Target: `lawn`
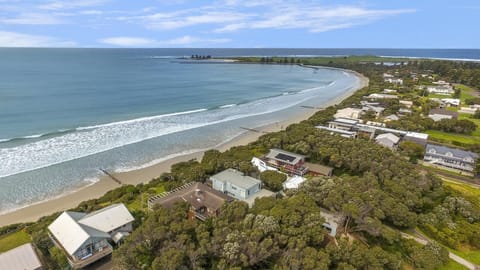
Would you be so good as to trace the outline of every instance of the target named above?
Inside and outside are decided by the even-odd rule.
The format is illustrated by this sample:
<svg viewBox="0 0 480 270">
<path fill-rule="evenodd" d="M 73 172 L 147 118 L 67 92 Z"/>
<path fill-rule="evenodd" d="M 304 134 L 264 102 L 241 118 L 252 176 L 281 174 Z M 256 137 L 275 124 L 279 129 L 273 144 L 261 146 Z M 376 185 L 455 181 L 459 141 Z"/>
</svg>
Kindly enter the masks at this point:
<svg viewBox="0 0 480 270">
<path fill-rule="evenodd" d="M 473 89 L 467 86 L 460 84 L 458 84 L 454 87 L 461 90 L 460 99 L 462 103 L 466 100 L 464 99 L 469 99 L 474 97 L 473 93 Z"/>
<path fill-rule="evenodd" d="M 0 237 L 0 253 L 3 252 L 7 251 L 14 248 L 24 244 L 27 243 L 31 242 L 31 237 L 27 233 L 22 230 L 20 230 L 20 231 L 3 236 Z"/>
<path fill-rule="evenodd" d="M 159 186 L 150 188 L 148 191 L 143 193 L 143 204 L 142 203 L 142 195 L 139 195 L 137 199 L 131 203 L 127 205 L 127 208 L 132 211 L 135 210 L 143 210 L 147 207 L 147 202 L 150 197 L 156 194 L 160 194 L 166 191 L 163 185 Z M 143 205 L 143 209 L 142 209 L 142 205 Z"/>
<path fill-rule="evenodd" d="M 460 270 L 469 269 L 462 265 L 450 259 L 447 265 L 444 266 L 439 268 L 439 270 Z"/>
<path fill-rule="evenodd" d="M 463 134 L 449 133 L 433 130 L 429 130 L 425 133 L 429 134 L 431 139 L 435 140 L 435 139 L 440 141 L 441 142 L 451 143 L 458 142 L 464 144 L 471 144 L 480 143 L 480 136 L 464 135 Z M 479 132 L 477 127 L 477 130 L 472 134 L 476 135 Z"/>
<path fill-rule="evenodd" d="M 480 264 L 480 250 L 471 250 L 468 248 L 464 248 L 460 250 L 456 249 L 447 248 L 449 251 L 471 262 L 478 265 Z"/>
</svg>

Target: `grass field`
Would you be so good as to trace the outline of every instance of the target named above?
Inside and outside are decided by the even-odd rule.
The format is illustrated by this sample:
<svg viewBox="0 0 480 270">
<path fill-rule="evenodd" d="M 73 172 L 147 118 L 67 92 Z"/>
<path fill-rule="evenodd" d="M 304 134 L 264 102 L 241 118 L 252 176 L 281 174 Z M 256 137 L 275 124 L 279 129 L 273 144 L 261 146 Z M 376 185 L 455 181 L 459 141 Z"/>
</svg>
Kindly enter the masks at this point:
<svg viewBox="0 0 480 270">
<path fill-rule="evenodd" d="M 20 230 L 20 231 L 0 237 L 0 253 L 3 252 L 7 251 L 14 248 L 24 244 L 27 243 L 31 242 L 31 237 L 27 233 L 22 230 Z"/>
<path fill-rule="evenodd" d="M 450 260 L 448 264 L 438 269 L 441 270 L 464 270 L 469 269 L 462 265 L 452 260 Z"/>
<path fill-rule="evenodd" d="M 469 99 L 474 97 L 473 89 L 467 86 L 460 84 L 458 84 L 454 87 L 461 90 L 460 99 L 462 103 L 466 100 L 464 99 Z"/>
<path fill-rule="evenodd" d="M 452 133 L 448 133 L 440 131 L 434 130 L 427 130 L 426 133 L 430 135 L 430 138 L 434 140 L 436 139 L 440 141 L 440 142 L 444 142 L 453 144 L 454 142 L 458 142 L 464 144 L 471 144 L 480 143 L 480 136 L 475 136 L 476 133 L 480 134 L 477 127 L 477 130 L 471 135 L 467 135 Z"/>
</svg>

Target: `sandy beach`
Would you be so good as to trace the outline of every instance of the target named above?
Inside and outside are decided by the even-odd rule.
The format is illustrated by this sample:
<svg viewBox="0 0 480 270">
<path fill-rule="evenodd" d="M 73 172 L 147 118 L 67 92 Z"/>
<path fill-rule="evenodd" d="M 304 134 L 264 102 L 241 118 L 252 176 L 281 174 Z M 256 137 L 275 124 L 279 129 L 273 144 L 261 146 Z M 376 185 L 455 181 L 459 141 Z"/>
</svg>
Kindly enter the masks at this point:
<svg viewBox="0 0 480 270">
<path fill-rule="evenodd" d="M 20 209 L 0 216 L 0 226 L 24 222 L 33 222 L 44 216 L 57 212 L 66 210 L 75 207 L 83 201 L 100 197 L 108 191 L 121 186 L 106 175 L 96 183 L 66 195 Z M 172 164 L 193 159 L 201 159 L 204 152 L 198 152 L 190 154 L 176 157 L 146 168 L 127 172 L 114 174 L 114 177 L 119 179 L 122 183 L 135 185 L 141 183 L 147 182 L 165 172 L 169 171 Z M 261 132 L 246 132 L 241 135 L 234 138 L 228 142 L 217 147 L 218 150 L 223 151 L 234 146 L 245 145 L 254 141 L 265 132 L 274 132 L 283 129 L 289 125 L 307 119 L 314 114 L 317 110 L 303 108 L 304 112 L 300 115 L 272 124 L 256 129 Z M 337 104 L 358 90 L 368 85 L 368 78 L 356 72 L 344 70 L 360 78 L 360 87 L 352 89 L 335 99 L 323 104 L 316 104 L 317 106 L 326 107 Z"/>
</svg>

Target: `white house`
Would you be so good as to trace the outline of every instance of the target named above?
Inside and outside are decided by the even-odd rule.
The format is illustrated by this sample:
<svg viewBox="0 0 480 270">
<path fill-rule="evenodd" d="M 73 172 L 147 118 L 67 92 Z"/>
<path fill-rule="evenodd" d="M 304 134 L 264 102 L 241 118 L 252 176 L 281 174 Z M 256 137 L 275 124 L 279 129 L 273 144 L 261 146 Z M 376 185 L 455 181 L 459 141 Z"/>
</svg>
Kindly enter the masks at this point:
<svg viewBox="0 0 480 270">
<path fill-rule="evenodd" d="M 441 99 L 442 103 L 446 105 L 448 107 L 452 106 L 457 107 L 460 105 L 460 99 L 450 98 L 445 98 Z"/>
<path fill-rule="evenodd" d="M 42 270 L 43 268 L 42 264 L 37 255 L 33 247 L 30 243 L 25 244 L 0 254 L 0 269 L 11 270 Z"/>
<path fill-rule="evenodd" d="M 334 118 L 344 118 L 355 119 L 359 119 L 361 116 L 363 112 L 362 109 L 354 108 L 345 108 L 343 109 L 339 109 L 334 116 Z"/>
<path fill-rule="evenodd" d="M 384 81 L 389 83 L 394 84 L 402 85 L 403 83 L 403 79 L 397 78 L 398 79 L 392 78 L 385 78 Z"/>
<path fill-rule="evenodd" d="M 397 90 L 391 89 L 385 89 L 384 88 L 383 93 L 390 94 L 398 93 L 397 92 Z"/>
<path fill-rule="evenodd" d="M 398 97 L 397 95 L 387 94 L 377 93 L 373 93 L 368 96 L 366 96 L 366 98 L 371 99 L 398 99 Z"/>
<path fill-rule="evenodd" d="M 114 204 L 89 214 L 78 212 L 67 211 L 62 213 L 48 228 L 51 238 L 58 247 L 64 250 L 72 267 L 77 268 L 82 268 L 112 253 L 112 246 L 108 243 L 111 240 L 117 243 L 132 231 L 132 223 L 134 219 L 124 204 Z"/>
<path fill-rule="evenodd" d="M 454 91 L 452 87 L 448 85 L 432 85 L 426 87 L 428 92 L 432 94 L 446 95 L 450 95 L 454 93 Z"/>
<path fill-rule="evenodd" d="M 458 111 L 459 113 L 474 114 L 478 111 L 476 110 L 480 110 L 480 105 L 478 105 L 474 104 L 476 105 L 471 105 L 467 107 L 461 107 Z"/>
<path fill-rule="evenodd" d="M 210 177 L 210 181 L 212 182 L 212 188 L 216 190 L 224 193 L 230 196 L 240 200 L 244 200 L 250 197 L 259 192 L 262 188 L 262 182 L 259 180 L 249 176 L 245 175 L 241 172 L 233 169 L 227 169 Z"/>
<path fill-rule="evenodd" d="M 404 107 L 411 108 L 413 105 L 413 101 L 404 100 L 400 100 L 399 103 L 401 105 L 406 106 Z"/>
</svg>

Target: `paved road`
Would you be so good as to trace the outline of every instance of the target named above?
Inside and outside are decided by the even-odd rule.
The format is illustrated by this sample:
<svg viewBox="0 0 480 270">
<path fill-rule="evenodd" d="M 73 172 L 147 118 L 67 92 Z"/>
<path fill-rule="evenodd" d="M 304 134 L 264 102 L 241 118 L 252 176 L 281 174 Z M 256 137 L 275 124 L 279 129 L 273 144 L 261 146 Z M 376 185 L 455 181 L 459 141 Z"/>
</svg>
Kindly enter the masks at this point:
<svg viewBox="0 0 480 270">
<path fill-rule="evenodd" d="M 471 270 L 479 270 L 480 266 L 474 264 L 450 252 L 449 253 L 449 257 L 453 260 Z M 416 230 L 416 233 L 423 237 L 422 238 L 401 232 L 402 237 L 408 239 L 412 239 L 417 242 L 423 245 L 425 245 L 431 241 L 426 239 L 427 238 L 418 232 Z"/>
</svg>

